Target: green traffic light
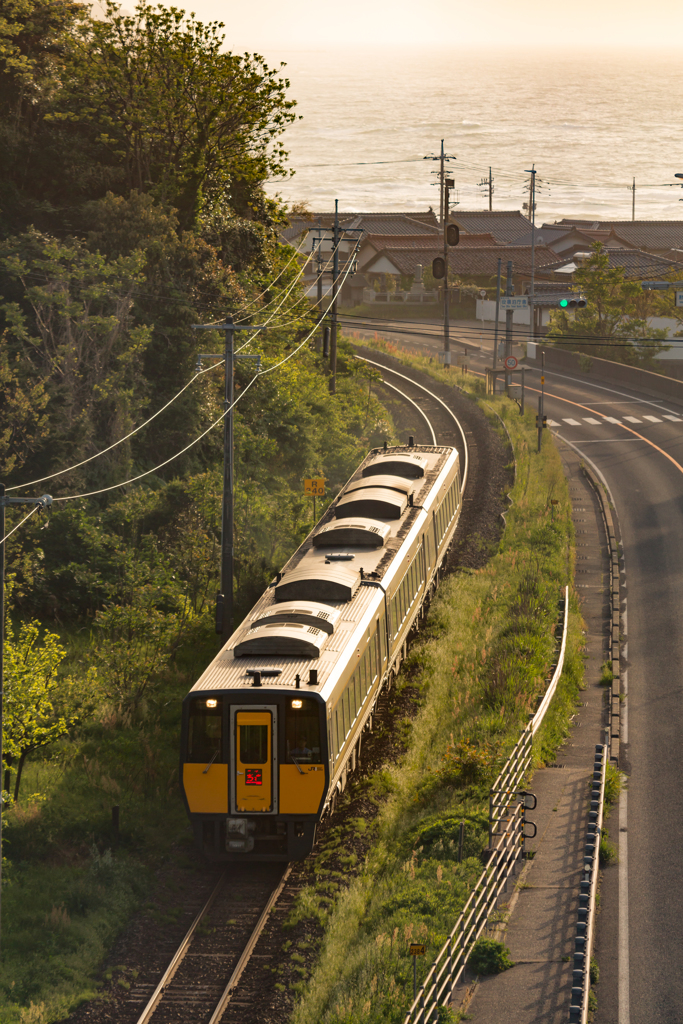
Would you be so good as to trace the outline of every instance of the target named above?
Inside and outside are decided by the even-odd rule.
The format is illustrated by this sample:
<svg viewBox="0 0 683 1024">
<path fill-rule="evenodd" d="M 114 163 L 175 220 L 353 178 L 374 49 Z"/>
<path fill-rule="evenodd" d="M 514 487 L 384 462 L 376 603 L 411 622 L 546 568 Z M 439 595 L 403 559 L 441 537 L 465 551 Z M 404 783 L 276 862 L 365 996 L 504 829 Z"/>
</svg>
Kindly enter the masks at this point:
<svg viewBox="0 0 683 1024">
<path fill-rule="evenodd" d="M 568 300 L 566 299 L 561 299 L 559 303 L 560 307 L 564 308 L 568 306 Z"/>
</svg>

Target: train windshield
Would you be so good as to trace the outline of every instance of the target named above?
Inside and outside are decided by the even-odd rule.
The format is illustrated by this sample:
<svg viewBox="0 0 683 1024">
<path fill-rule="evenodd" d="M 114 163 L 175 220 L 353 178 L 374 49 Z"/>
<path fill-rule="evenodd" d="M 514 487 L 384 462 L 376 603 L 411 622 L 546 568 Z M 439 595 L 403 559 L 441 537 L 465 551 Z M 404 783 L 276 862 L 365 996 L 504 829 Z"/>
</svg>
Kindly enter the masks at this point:
<svg viewBox="0 0 683 1024">
<path fill-rule="evenodd" d="M 288 763 L 322 764 L 320 736 L 320 705 L 314 700 L 294 697 L 287 700 L 285 721 L 286 727 L 286 750 Z"/>
<path fill-rule="evenodd" d="M 222 735 L 222 698 L 200 698 L 192 702 L 190 706 L 187 762 L 209 763 L 212 759 L 221 759 Z"/>
</svg>

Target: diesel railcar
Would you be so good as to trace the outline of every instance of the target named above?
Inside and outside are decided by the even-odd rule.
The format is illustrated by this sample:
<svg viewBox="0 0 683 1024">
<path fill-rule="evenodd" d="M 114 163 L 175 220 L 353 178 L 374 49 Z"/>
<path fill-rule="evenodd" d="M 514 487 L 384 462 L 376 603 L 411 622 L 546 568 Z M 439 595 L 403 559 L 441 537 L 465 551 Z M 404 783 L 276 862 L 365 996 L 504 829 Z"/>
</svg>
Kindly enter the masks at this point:
<svg viewBox="0 0 683 1024">
<path fill-rule="evenodd" d="M 454 447 L 412 445 L 372 450 L 320 520 L 184 699 L 181 744 L 181 787 L 199 849 L 211 860 L 289 860 L 302 858 L 312 849 L 317 821 L 331 808 L 356 765 L 363 731 L 371 727 L 378 694 L 391 683 L 405 655 L 409 631 L 434 590 L 459 517 L 462 502 L 459 453 Z"/>
</svg>

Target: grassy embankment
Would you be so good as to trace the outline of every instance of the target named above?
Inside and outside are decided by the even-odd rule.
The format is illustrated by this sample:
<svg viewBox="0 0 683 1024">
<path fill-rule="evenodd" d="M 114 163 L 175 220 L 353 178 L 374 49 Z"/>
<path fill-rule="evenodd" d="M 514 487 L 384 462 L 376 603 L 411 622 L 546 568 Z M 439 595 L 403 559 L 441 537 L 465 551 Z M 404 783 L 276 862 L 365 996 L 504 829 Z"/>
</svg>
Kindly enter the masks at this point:
<svg viewBox="0 0 683 1024">
<path fill-rule="evenodd" d="M 390 1024 L 401 1021 L 412 999 L 412 959 L 407 952 L 410 940 L 427 944 L 427 956 L 419 960 L 418 972 L 423 976 L 453 925 L 482 866 L 480 855 L 487 842 L 487 801 L 490 782 L 540 698 L 554 649 L 553 635 L 561 588 L 573 578 L 574 547 L 568 491 L 557 451 L 546 433 L 541 455 L 537 455 L 533 413 L 520 417 L 516 405 L 504 398 L 484 399 L 478 378 L 456 378 L 482 407 L 496 429 L 502 429 L 495 413 L 505 421 L 515 452 L 516 476 L 502 539 L 484 569 L 456 572 L 443 583 L 430 611 L 426 629 L 415 644 L 398 685 L 420 686 L 423 704 L 408 730 L 407 752 L 402 760 L 365 784 L 373 791 L 388 793 L 379 815 L 375 841 L 360 872 L 346 889 L 346 879 L 328 877 L 322 851 L 308 887 L 302 892 L 291 922 L 309 916 L 318 920 L 325 932 L 318 962 L 292 1015 L 293 1024 L 315 1021 L 321 1024 Z M 575 596 L 570 602 L 570 631 L 565 667 L 557 693 L 533 748 L 537 765 L 549 760 L 569 732 L 568 720 L 582 683 L 581 620 Z M 404 359 L 449 384 L 454 378 L 425 359 Z M 460 820 L 466 822 L 464 859 L 458 864 L 457 839 Z M 338 884 L 342 895 L 328 902 Z"/>
</svg>

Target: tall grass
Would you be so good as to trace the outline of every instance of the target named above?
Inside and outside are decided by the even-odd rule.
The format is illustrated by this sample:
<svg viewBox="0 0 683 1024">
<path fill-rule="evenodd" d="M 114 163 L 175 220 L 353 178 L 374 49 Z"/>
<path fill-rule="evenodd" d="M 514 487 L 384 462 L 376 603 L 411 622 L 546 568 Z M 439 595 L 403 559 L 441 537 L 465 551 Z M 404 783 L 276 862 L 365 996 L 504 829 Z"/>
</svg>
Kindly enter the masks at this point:
<svg viewBox="0 0 683 1024">
<path fill-rule="evenodd" d="M 478 381 L 464 382 L 498 430 L 502 418 L 513 446 L 517 471 L 502 539 L 484 569 L 456 572 L 443 583 L 430 611 L 426 630 L 414 646 L 406 666 L 412 686 L 419 684 L 424 700 L 411 729 L 407 751 L 400 764 L 388 769 L 389 795 L 381 811 L 377 839 L 362 869 L 332 907 L 321 906 L 314 882 L 301 895 L 297 915 L 314 914 L 326 927 L 318 964 L 293 1014 L 292 1024 L 314 1021 L 326 1024 L 392 1024 L 401 1020 L 412 1000 L 412 961 L 407 948 L 412 940 L 429 947 L 417 970 L 423 975 L 451 929 L 482 866 L 481 854 L 487 842 L 488 787 L 543 693 L 556 649 L 555 634 L 560 593 L 573 574 L 573 532 L 568 491 L 557 451 L 546 434 L 540 456 L 536 452 L 533 414 L 519 415 L 517 406 L 502 397 L 483 399 Z M 568 731 L 568 711 L 576 700 L 582 677 L 580 618 L 575 598 L 571 598 L 568 652 L 558 692 L 535 743 L 536 763 L 550 758 Z M 451 384 L 451 376 L 420 358 L 411 360 Z M 466 822 L 463 863 L 458 862 L 459 822 Z"/>
</svg>

